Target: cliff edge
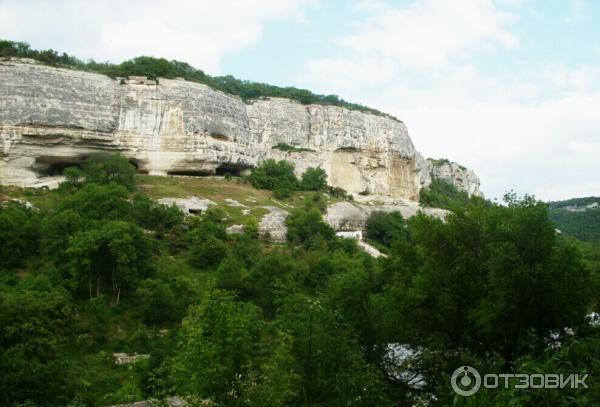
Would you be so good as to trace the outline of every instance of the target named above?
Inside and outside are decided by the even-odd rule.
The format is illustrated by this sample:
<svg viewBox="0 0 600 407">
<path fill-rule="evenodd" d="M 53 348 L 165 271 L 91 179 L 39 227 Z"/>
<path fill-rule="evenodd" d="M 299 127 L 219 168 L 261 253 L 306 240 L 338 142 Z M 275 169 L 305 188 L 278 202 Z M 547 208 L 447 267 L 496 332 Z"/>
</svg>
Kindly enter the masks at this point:
<svg viewBox="0 0 600 407">
<path fill-rule="evenodd" d="M 426 160 L 417 152 L 403 122 L 394 119 L 335 106 L 307 105 L 281 98 L 264 98 L 246 104 L 240 99 L 195 82 L 169 79 L 149 80 L 144 77 L 112 78 L 99 74 L 42 65 L 32 60 L 6 59 L 0 61 L 0 183 L 27 186 L 44 185 L 68 166 L 80 163 L 93 152 L 112 151 L 128 156 L 140 172 L 159 175 L 205 175 L 229 173 L 241 174 L 268 158 L 285 159 L 294 163 L 299 174 L 309 167 L 321 167 L 327 172 L 329 184 L 359 195 L 382 195 L 417 200 L 421 188 L 430 184 L 432 177 L 444 178 L 469 194 L 480 195 L 477 175 L 455 163 Z"/>
</svg>

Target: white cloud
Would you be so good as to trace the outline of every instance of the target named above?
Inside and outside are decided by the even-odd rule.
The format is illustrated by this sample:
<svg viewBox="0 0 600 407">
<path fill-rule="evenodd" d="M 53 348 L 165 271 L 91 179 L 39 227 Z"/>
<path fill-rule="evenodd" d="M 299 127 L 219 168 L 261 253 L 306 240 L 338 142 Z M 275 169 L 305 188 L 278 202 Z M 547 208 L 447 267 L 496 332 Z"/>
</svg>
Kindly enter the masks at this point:
<svg viewBox="0 0 600 407">
<path fill-rule="evenodd" d="M 462 163 L 475 170 L 481 178 L 483 191 L 490 197 L 501 197 L 509 188 L 521 193 L 534 193 L 541 199 L 558 199 L 581 195 L 600 194 L 600 180 L 596 177 L 600 147 L 600 116 L 596 113 L 600 102 L 600 66 L 584 65 L 573 68 L 560 63 L 545 68 L 514 60 L 511 76 L 486 74 L 474 64 L 482 52 L 505 52 L 519 46 L 519 40 L 511 31 L 515 16 L 499 10 L 498 1 L 445 1 L 427 0 L 396 6 L 365 0 L 357 4 L 366 11 L 347 36 L 333 39 L 338 48 L 337 57 L 307 61 L 301 75 L 304 82 L 324 93 L 334 93 L 393 114 L 406 122 L 417 149 L 427 156 L 445 157 Z M 502 7 L 519 7 L 519 2 L 502 1 Z"/>
<path fill-rule="evenodd" d="M 253 45 L 260 38 L 264 24 L 273 19 L 301 19 L 303 5 L 315 3 L 315 0 L 222 0 L 218 1 L 202 0 L 173 0 L 169 2 L 133 0 L 125 1 L 112 0 L 96 2 L 60 0 L 52 2 L 35 0 L 31 1 L 3 0 L 0 4 L 0 38 L 29 41 L 35 48 L 57 48 L 79 57 L 117 62 L 143 54 L 183 60 L 211 73 L 218 73 L 220 60 L 225 54 Z"/>
<path fill-rule="evenodd" d="M 377 2 L 375 6 L 369 1 L 370 9 L 375 12 L 359 23 L 357 31 L 338 40 L 339 44 L 358 54 L 370 57 L 374 55 L 390 59 L 406 68 L 432 68 L 447 64 L 450 60 L 467 56 L 478 48 L 499 45 L 513 47 L 518 45 L 517 38 L 507 30 L 507 26 L 516 18 L 512 15 L 498 10 L 491 1 L 479 0 L 448 1 L 444 0 L 428 0 L 424 2 L 416 2 L 404 7 L 384 6 Z"/>
</svg>

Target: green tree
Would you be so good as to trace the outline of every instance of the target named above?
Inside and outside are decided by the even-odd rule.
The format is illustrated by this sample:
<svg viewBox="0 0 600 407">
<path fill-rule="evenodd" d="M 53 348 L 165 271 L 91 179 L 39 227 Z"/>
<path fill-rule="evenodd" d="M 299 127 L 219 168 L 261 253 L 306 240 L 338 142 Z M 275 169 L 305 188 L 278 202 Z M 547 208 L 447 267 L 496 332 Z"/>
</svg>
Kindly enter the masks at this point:
<svg viewBox="0 0 600 407">
<path fill-rule="evenodd" d="M 311 191 L 320 191 L 324 190 L 327 185 L 327 175 L 325 171 L 321 168 L 309 167 L 302 175 L 300 187 L 302 190 Z"/>
<path fill-rule="evenodd" d="M 135 292 L 136 298 L 145 323 L 150 324 L 159 324 L 167 322 L 179 321 L 182 317 L 181 312 L 182 311 L 169 284 L 159 279 L 148 279 L 140 282 Z"/>
<path fill-rule="evenodd" d="M 63 346 L 72 336 L 71 327 L 74 321 L 73 306 L 65 295 L 58 291 L 19 290 L 12 293 L 0 291 L 0 368 L 3 372 L 0 376 L 0 404 L 8 406 L 28 401 L 43 405 L 64 405 L 72 398 L 66 379 L 69 367 L 63 354 Z"/>
<path fill-rule="evenodd" d="M 367 237 L 388 246 L 396 239 L 401 237 L 406 234 L 406 225 L 400 212 L 393 212 L 389 213 L 381 212 L 374 212 L 369 216 L 366 227 Z"/>
<path fill-rule="evenodd" d="M 123 156 L 116 154 L 99 153 L 91 156 L 83 163 L 82 170 L 86 182 L 98 184 L 104 184 L 115 183 L 123 186 L 129 190 L 133 190 L 135 186 L 135 167 Z"/>
<path fill-rule="evenodd" d="M 199 395 L 204 398 L 209 398 L 218 403 L 229 405 L 240 405 L 244 403 L 243 389 L 249 384 L 245 382 L 257 368 L 257 359 L 261 352 L 261 333 L 264 325 L 259 308 L 254 305 L 237 301 L 231 292 L 212 289 L 199 305 L 190 307 L 188 315 L 183 321 L 180 337 L 180 344 L 177 350 L 172 369 L 172 376 L 177 394 L 186 395 Z"/>
<path fill-rule="evenodd" d="M 315 208 L 307 209 L 300 208 L 292 211 L 286 219 L 287 233 L 288 240 L 292 243 L 300 243 L 308 247 L 314 247 L 318 246 L 320 241 L 326 242 L 331 241 L 335 238 L 335 231 L 327 224 L 322 220 L 322 216 L 319 210 Z"/>
<path fill-rule="evenodd" d="M 581 325 L 588 303 L 587 293 L 588 277 L 575 250 L 556 243 L 553 225 L 549 219 L 546 205 L 529 197 L 520 200 L 508 195 L 506 206 L 477 204 L 462 212 L 451 214 L 443 221 L 422 215 L 415 216 L 409 224 L 409 238 L 415 248 L 398 253 L 395 249 L 389 262 L 395 265 L 387 292 L 395 299 L 389 324 L 397 328 L 396 341 L 438 349 L 453 349 L 468 348 L 473 354 L 483 357 L 490 354 L 500 355 L 507 364 L 528 352 L 538 352 L 546 346 L 545 338 L 551 330 L 559 330 L 566 326 L 575 327 Z"/>
<path fill-rule="evenodd" d="M 264 160 L 258 167 L 256 167 L 248 177 L 248 179 L 255 188 L 277 191 L 280 197 L 284 197 L 289 196 L 289 192 L 298 189 L 299 184 L 294 172 L 294 165 L 284 160 L 276 161 L 272 159 Z"/>
<path fill-rule="evenodd" d="M 150 245 L 139 228 L 133 224 L 122 221 L 107 221 L 99 223 L 93 228 L 78 232 L 69 241 L 67 252 L 69 259 L 68 268 L 75 281 L 79 291 L 88 293 L 89 297 L 98 296 L 108 288 L 112 295 L 112 305 L 118 305 L 122 290 L 134 288 L 135 281 L 147 276 L 151 270 L 150 259 Z"/>
<path fill-rule="evenodd" d="M 174 205 L 170 206 L 163 205 L 154 201 L 145 195 L 141 194 L 136 194 L 134 197 L 132 207 L 132 216 L 139 225 L 145 228 L 156 230 L 167 230 L 183 223 L 184 217 L 182 211 Z"/>
<path fill-rule="evenodd" d="M 189 256 L 190 264 L 202 269 L 206 269 L 218 266 L 227 256 L 228 250 L 226 243 L 219 239 L 209 235 L 206 239 L 194 242 L 190 247 Z"/>
<path fill-rule="evenodd" d="M 39 229 L 40 219 L 39 215 L 32 210 L 19 203 L 10 201 L 0 205 L 0 270 L 18 267 L 22 266 L 28 258 L 35 255 L 38 251 L 40 236 Z"/>
</svg>

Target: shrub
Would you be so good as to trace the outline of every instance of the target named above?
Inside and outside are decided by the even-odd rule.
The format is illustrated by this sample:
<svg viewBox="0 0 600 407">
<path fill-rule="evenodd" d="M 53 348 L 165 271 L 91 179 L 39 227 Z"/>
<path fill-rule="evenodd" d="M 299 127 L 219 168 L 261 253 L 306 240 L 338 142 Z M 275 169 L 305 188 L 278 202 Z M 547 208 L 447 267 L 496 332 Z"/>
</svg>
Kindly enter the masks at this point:
<svg viewBox="0 0 600 407">
<path fill-rule="evenodd" d="M 165 229 L 169 229 L 182 223 L 183 223 L 184 217 L 183 213 L 175 206 L 167 206 L 156 202 L 144 195 L 139 194 L 134 197 L 132 211 L 133 217 L 139 225 L 145 228 L 156 230 Z"/>
<path fill-rule="evenodd" d="M 288 240 L 293 243 L 301 243 L 308 247 L 312 247 L 320 238 L 327 242 L 333 240 L 335 236 L 334 230 L 322 220 L 322 216 L 319 210 L 315 208 L 309 209 L 296 209 L 286 218 L 287 234 Z"/>
<path fill-rule="evenodd" d="M 320 191 L 324 190 L 327 185 L 327 175 L 325 171 L 321 168 L 316 168 L 310 167 L 303 173 L 301 183 L 301 189 L 308 191 Z"/>
<path fill-rule="evenodd" d="M 389 246 L 393 240 L 406 234 L 405 222 L 400 212 L 393 212 L 389 213 L 381 212 L 373 212 L 368 219 L 366 229 L 368 238 Z"/>
<path fill-rule="evenodd" d="M 202 269 L 212 268 L 219 265 L 223 259 L 227 257 L 227 246 L 223 241 L 209 235 L 205 240 L 194 243 L 190 248 L 190 260 L 191 264 Z"/>
<path fill-rule="evenodd" d="M 470 201 L 469 195 L 465 191 L 460 191 L 453 185 L 443 180 L 437 179 L 433 179 L 431 184 L 427 188 L 423 188 L 420 192 L 419 202 L 425 206 L 434 207 L 453 210 L 458 207 L 466 206 Z"/>
<path fill-rule="evenodd" d="M 264 160 L 248 177 L 250 182 L 255 188 L 271 190 L 282 189 L 293 190 L 297 189 L 298 181 L 294 173 L 294 165 L 284 160 L 276 161 L 272 159 Z"/>
</svg>

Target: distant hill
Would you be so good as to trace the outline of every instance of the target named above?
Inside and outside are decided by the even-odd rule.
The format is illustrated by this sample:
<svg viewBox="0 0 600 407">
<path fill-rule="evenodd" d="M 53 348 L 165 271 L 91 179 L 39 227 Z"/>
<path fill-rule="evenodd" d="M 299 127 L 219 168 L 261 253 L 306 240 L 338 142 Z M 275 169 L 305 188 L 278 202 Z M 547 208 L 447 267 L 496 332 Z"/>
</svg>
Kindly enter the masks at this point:
<svg viewBox="0 0 600 407">
<path fill-rule="evenodd" d="M 550 217 L 555 223 L 557 228 L 564 233 L 574 236 L 585 241 L 595 241 L 600 242 L 600 197 L 595 197 L 574 198 L 569 200 L 550 202 L 549 207 Z"/>
</svg>

